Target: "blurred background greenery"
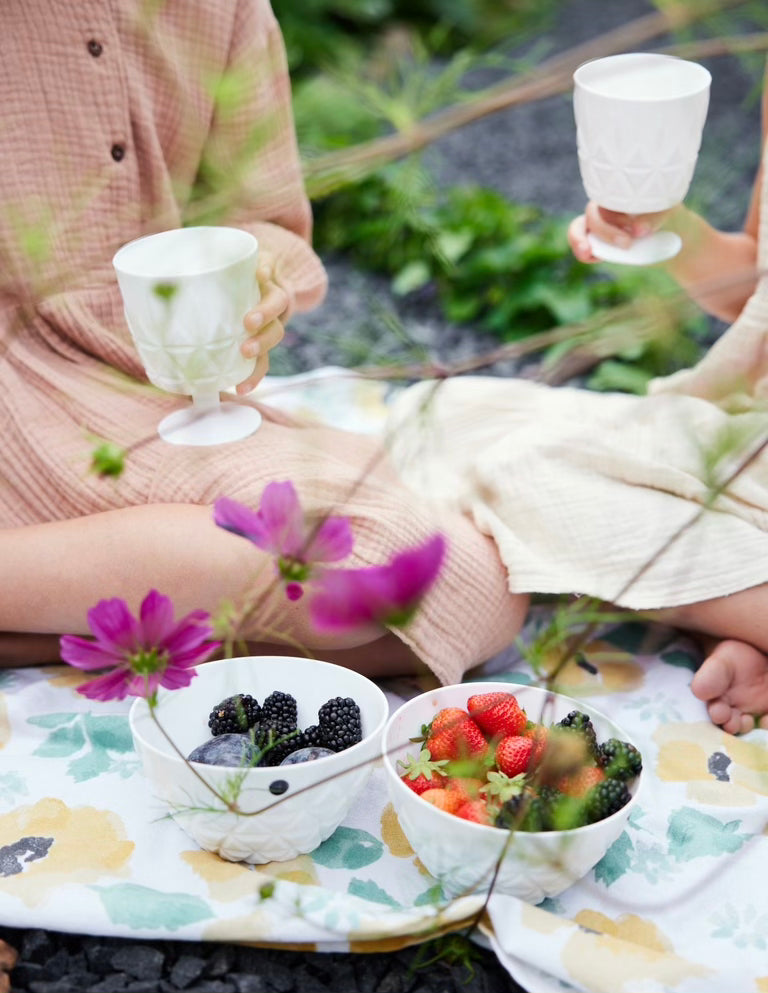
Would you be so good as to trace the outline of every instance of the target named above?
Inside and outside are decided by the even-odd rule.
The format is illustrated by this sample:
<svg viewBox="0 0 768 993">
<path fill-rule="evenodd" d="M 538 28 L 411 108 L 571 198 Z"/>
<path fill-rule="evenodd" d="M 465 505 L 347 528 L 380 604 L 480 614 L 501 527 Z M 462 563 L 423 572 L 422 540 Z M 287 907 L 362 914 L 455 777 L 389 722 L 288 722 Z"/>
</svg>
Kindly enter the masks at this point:
<svg viewBox="0 0 768 993">
<path fill-rule="evenodd" d="M 589 387 L 643 392 L 649 378 L 694 362 L 713 336 L 713 324 L 683 297 L 660 269 L 581 265 L 571 256 L 565 235 L 570 216 L 552 213 L 540 204 L 516 202 L 488 186 L 439 182 L 424 152 L 436 136 L 487 113 L 489 98 L 510 106 L 531 94 L 568 92 L 572 67 L 552 53 L 549 34 L 567 0 L 302 0 L 272 0 L 288 49 L 299 141 L 315 217 L 315 245 L 322 257 L 337 257 L 386 278 L 398 298 L 427 292 L 447 321 L 491 335 L 502 343 L 542 340 L 542 367 L 553 382 L 581 373 Z M 756 102 L 765 59 L 766 4 L 731 0 L 658 0 L 643 6 L 668 18 L 665 32 L 638 25 L 641 33 L 625 37 L 627 47 L 653 48 L 660 44 L 706 46 L 680 51 L 690 57 L 730 51 L 733 37 L 747 42 L 737 55 L 754 84 L 751 99 Z M 573 329 L 551 343 L 550 329 Z"/>
</svg>

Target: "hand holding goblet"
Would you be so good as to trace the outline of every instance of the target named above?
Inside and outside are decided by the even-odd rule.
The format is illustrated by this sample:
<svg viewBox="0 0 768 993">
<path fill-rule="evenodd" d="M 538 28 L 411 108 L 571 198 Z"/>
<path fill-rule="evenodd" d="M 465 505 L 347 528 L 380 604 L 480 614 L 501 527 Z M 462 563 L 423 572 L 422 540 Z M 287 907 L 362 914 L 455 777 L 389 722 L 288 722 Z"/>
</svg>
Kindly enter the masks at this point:
<svg viewBox="0 0 768 993">
<path fill-rule="evenodd" d="M 261 423 L 261 414 L 251 406 L 221 401 L 219 393 L 247 381 L 254 373 L 255 357 L 243 355 L 242 346 L 248 336 L 243 320 L 260 298 L 257 269 L 258 241 L 246 231 L 225 227 L 192 227 L 165 231 L 129 242 L 112 259 L 125 307 L 126 320 L 150 381 L 163 390 L 192 396 L 192 406 L 167 415 L 157 429 L 163 439 L 175 444 L 209 445 L 242 439 L 255 431 Z"/>
<path fill-rule="evenodd" d="M 711 77 L 708 71 L 697 63 L 654 53 L 630 53 L 586 62 L 574 72 L 574 109 L 580 172 L 588 197 L 603 210 L 632 216 L 663 213 L 679 205 L 687 194 L 696 164 L 708 105 Z M 636 239 L 628 248 L 620 248 L 591 234 L 589 238 L 592 255 L 606 261 L 643 265 L 670 259 L 681 249 L 681 239 L 675 232 L 659 230 Z"/>
</svg>

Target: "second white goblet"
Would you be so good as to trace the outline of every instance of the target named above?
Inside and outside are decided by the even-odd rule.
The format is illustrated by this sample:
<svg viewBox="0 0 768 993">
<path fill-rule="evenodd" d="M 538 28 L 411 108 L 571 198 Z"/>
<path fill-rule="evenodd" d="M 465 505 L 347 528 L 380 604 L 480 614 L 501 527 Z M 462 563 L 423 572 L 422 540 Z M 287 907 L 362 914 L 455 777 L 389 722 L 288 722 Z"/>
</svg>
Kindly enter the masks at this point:
<svg viewBox="0 0 768 993">
<path fill-rule="evenodd" d="M 687 194 L 696 165 L 708 108 L 711 76 L 708 70 L 697 63 L 657 53 L 629 53 L 593 60 L 580 66 L 574 74 L 574 103 L 579 167 L 587 196 L 603 208 L 632 215 L 665 211 L 681 203 Z M 677 233 L 660 231 L 635 241 L 629 249 L 620 249 L 591 235 L 590 242 L 594 256 L 606 261 L 640 265 L 663 261 L 678 254 L 682 243 Z"/>
</svg>

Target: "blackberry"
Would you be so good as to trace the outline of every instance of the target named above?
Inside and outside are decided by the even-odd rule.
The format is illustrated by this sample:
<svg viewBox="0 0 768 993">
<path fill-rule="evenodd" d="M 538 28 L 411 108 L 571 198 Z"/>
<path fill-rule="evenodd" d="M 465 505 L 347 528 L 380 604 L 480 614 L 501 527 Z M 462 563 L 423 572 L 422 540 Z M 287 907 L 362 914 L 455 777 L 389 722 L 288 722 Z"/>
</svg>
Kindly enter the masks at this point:
<svg viewBox="0 0 768 993">
<path fill-rule="evenodd" d="M 297 720 L 297 703 L 292 695 L 279 691 L 273 691 L 262 703 L 260 720 L 253 731 L 255 744 L 264 752 L 259 766 L 276 766 L 292 751 L 299 747 L 297 743 L 300 736 Z"/>
<path fill-rule="evenodd" d="M 294 749 L 306 748 L 323 747 L 321 737 L 321 731 L 319 725 L 312 725 L 300 731 L 292 741 Z"/>
<path fill-rule="evenodd" d="M 592 823 L 604 819 L 622 808 L 632 798 L 625 783 L 616 779 L 607 779 L 592 788 L 585 797 L 584 805 L 588 823 Z"/>
<path fill-rule="evenodd" d="M 281 735 L 275 728 L 264 722 L 260 722 L 252 731 L 254 743 L 261 753 L 261 757 L 257 764 L 261 767 L 268 767 L 280 765 L 283 759 L 298 747 L 301 734 L 296 728 Z"/>
<path fill-rule="evenodd" d="M 495 826 L 509 829 L 525 831 L 546 831 L 552 829 L 552 817 L 551 800 L 550 796 L 535 795 L 528 793 L 522 793 L 507 800 L 501 808 L 495 821 Z"/>
<path fill-rule="evenodd" d="M 237 694 L 227 698 L 217 705 L 211 712 L 208 719 L 208 726 L 213 736 L 231 733 L 246 733 L 260 720 L 261 710 L 257 701 L 249 694 Z"/>
<path fill-rule="evenodd" d="M 362 737 L 362 730 L 360 709 L 356 702 L 350 697 L 344 698 L 336 697 L 323 704 L 318 711 L 318 722 L 320 745 L 333 751 L 339 752 L 361 741 Z"/>
<path fill-rule="evenodd" d="M 271 728 L 278 738 L 297 730 L 297 704 L 295 698 L 289 694 L 279 691 L 274 691 L 262 703 L 260 723 L 264 729 Z"/>
<path fill-rule="evenodd" d="M 558 722 L 555 726 L 571 730 L 582 735 L 587 747 L 588 754 L 596 761 L 598 760 L 598 749 L 596 732 L 590 717 L 586 714 L 577 710 L 570 712 L 567 716 Z"/>
<path fill-rule="evenodd" d="M 642 758 L 637 748 L 630 743 L 614 738 L 610 738 L 599 747 L 598 763 L 605 771 L 606 777 L 626 782 L 636 777 L 642 771 Z"/>
</svg>

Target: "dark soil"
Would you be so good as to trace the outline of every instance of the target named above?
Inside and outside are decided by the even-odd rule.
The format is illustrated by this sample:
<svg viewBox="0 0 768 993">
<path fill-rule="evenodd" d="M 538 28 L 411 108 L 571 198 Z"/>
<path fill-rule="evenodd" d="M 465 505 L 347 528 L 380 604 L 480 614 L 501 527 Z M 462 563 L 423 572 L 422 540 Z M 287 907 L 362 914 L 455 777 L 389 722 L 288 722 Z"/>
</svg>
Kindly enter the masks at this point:
<svg viewBox="0 0 768 993">
<path fill-rule="evenodd" d="M 122 939 L 15 929 L 0 925 L 0 937 L 19 950 L 19 962 L 11 976 L 15 993 L 109 993 L 193 990 L 197 993 L 453 993 L 522 993 L 490 951 L 477 947 L 472 969 L 442 961 L 416 969 L 424 948 L 384 954 L 307 953 L 214 944 Z M 443 139 L 430 151 L 430 161 L 442 183 L 476 183 L 496 188 L 514 200 L 535 203 L 553 212 L 575 214 L 585 202 L 575 156 L 575 134 L 569 97 L 558 97 L 496 114 Z M 382 324 L 369 320 L 371 313 L 395 314 L 411 335 L 443 361 L 460 359 L 494 343 L 469 329 L 446 325 L 428 299 L 402 300 L 390 295 L 386 281 L 363 274 L 340 259 L 328 259 L 331 287 L 323 307 L 294 321 L 291 339 L 291 363 L 274 372 L 293 372 L 329 364 L 348 365 L 343 338 L 380 335 Z M 759 151 L 759 112 L 755 88 L 760 72 L 732 56 L 704 60 L 713 75 L 710 110 L 691 196 L 717 226 L 737 228 L 743 221 Z M 654 9 L 647 0 L 562 0 L 547 40 L 553 53 Z"/>
</svg>

